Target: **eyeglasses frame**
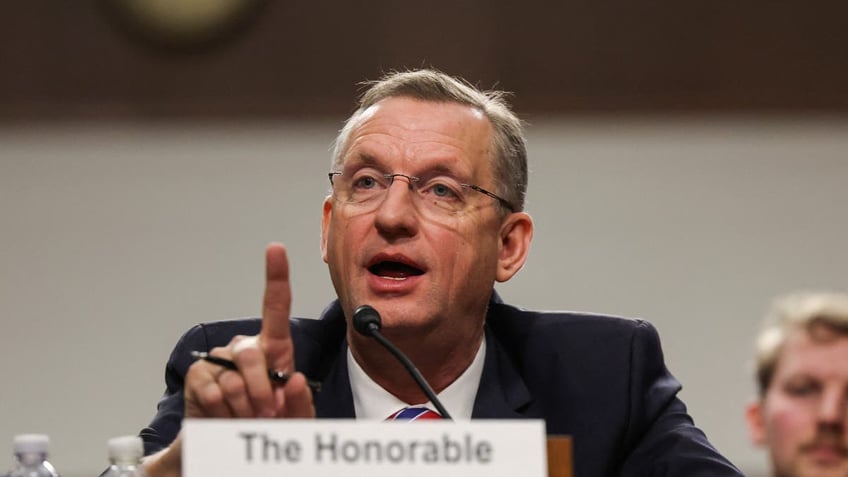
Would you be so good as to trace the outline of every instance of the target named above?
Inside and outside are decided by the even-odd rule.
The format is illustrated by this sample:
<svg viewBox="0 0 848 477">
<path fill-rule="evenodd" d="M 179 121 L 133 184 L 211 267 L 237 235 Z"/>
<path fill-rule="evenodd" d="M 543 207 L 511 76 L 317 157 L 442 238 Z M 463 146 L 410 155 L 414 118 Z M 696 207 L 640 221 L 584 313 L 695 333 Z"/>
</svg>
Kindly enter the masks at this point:
<svg viewBox="0 0 848 477">
<path fill-rule="evenodd" d="M 488 196 L 496 200 L 505 208 L 511 212 L 515 212 L 515 207 L 507 200 L 477 185 L 464 183 L 459 183 L 461 187 L 473 190 Z M 418 177 L 399 173 L 393 173 L 391 174 L 383 174 L 382 176 L 389 181 L 389 185 L 393 184 L 395 177 L 405 177 L 408 181 L 410 191 L 413 188 L 412 183 L 422 180 Z M 343 175 L 343 172 L 334 171 L 327 174 L 332 187 L 333 184 L 333 177 Z"/>
</svg>

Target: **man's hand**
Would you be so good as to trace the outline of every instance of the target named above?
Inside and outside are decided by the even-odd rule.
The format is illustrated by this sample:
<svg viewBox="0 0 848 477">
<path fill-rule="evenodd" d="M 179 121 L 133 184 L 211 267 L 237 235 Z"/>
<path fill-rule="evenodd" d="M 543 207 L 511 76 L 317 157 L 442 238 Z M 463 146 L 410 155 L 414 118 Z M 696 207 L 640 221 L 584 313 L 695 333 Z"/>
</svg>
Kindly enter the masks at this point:
<svg viewBox="0 0 848 477">
<path fill-rule="evenodd" d="M 296 417 L 307 418 L 315 415 L 311 392 L 302 373 L 294 373 L 294 350 L 289 325 L 291 298 L 288 261 L 284 245 L 272 242 L 266 249 L 266 287 L 263 301 L 262 326 L 259 336 L 235 336 L 227 346 L 212 349 L 210 354 L 235 361 L 239 371 L 228 370 L 217 365 L 199 360 L 189 368 L 185 385 L 185 417 Z M 291 379 L 283 386 L 274 386 L 267 375 L 269 369 L 293 373 Z"/>
<path fill-rule="evenodd" d="M 269 368 L 292 373 L 294 369 L 294 350 L 289 327 L 291 296 L 287 255 L 283 244 L 273 243 L 266 248 L 266 288 L 263 302 L 262 327 L 259 336 L 235 336 L 227 346 L 211 349 L 212 355 L 232 360 L 237 364 L 238 372 L 201 360 L 193 363 L 185 377 L 185 417 L 294 417 L 307 418 L 315 416 L 311 391 L 302 373 L 294 373 L 285 386 L 272 386 L 268 373 Z M 144 459 L 144 468 L 151 477 L 177 477 L 181 475 L 181 451 L 182 431 L 173 443 L 161 451 Z"/>
</svg>

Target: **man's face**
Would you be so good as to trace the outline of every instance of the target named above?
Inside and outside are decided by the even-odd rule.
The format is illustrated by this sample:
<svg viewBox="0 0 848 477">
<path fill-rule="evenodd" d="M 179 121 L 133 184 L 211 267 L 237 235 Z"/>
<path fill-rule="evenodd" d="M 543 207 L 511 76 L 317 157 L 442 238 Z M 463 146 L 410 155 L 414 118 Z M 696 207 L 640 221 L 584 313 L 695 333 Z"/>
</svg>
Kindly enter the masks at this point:
<svg viewBox="0 0 848 477">
<path fill-rule="evenodd" d="M 767 447 L 770 451 L 775 475 L 781 477 L 848 477 L 848 437 L 845 430 L 848 425 L 848 338 L 840 337 L 825 341 L 814 340 L 806 330 L 798 330 L 789 337 L 780 355 L 773 379 L 762 400 L 749 407 L 747 416 L 752 438 L 756 443 Z"/>
<path fill-rule="evenodd" d="M 367 208 L 341 200 L 335 194 L 325 201 L 322 225 L 322 252 L 341 303 L 348 317 L 356 307 L 368 303 L 382 314 L 384 330 L 396 337 L 451 333 L 458 334 L 479 332 L 494 281 L 509 279 L 523 264 L 524 254 L 508 263 L 509 246 L 504 249 L 502 234 L 514 220 L 502 217 L 496 200 L 466 189 L 472 205 L 460 214 L 434 213 L 430 204 L 410 189 L 407 178 L 399 177 L 386 190 L 384 197 Z M 452 103 L 437 103 L 399 97 L 382 100 L 367 110 L 357 121 L 349 137 L 341 168 L 347 177 L 364 172 L 373 177 L 385 174 L 402 174 L 422 178 L 446 176 L 493 191 L 498 190 L 491 166 L 493 129 L 487 118 L 474 108 Z M 373 181 L 367 180 L 356 184 L 371 186 Z M 522 213 L 509 216 L 528 217 Z"/>
</svg>

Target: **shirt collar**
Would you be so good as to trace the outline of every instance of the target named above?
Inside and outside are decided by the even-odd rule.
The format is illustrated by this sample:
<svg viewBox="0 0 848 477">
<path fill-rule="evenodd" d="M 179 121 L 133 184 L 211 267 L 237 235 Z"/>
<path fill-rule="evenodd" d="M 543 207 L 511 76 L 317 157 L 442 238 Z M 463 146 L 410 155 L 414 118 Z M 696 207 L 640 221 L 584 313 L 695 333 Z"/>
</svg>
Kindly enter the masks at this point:
<svg viewBox="0 0 848 477">
<path fill-rule="evenodd" d="M 398 410 L 411 405 L 421 405 L 435 411 L 435 406 L 429 401 L 422 403 L 405 403 L 384 389 L 366 374 L 356 361 L 348 347 L 347 354 L 348 371 L 354 405 L 356 419 L 383 420 Z M 437 395 L 444 406 L 450 413 L 453 419 L 467 420 L 471 418 L 475 399 L 484 367 L 486 344 L 485 335 L 472 362 L 457 379 Z"/>
</svg>

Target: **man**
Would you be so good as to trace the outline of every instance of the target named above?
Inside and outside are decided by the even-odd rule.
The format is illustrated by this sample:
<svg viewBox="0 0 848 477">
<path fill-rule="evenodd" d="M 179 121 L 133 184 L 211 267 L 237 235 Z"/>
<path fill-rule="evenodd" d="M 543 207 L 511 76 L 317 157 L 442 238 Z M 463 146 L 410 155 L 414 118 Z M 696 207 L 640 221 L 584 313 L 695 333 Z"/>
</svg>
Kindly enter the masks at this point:
<svg viewBox="0 0 848 477">
<path fill-rule="evenodd" d="M 152 476 L 179 470 L 181 417 L 341 417 L 382 420 L 408 405 L 432 405 L 402 366 L 377 343 L 356 333 L 350 325 L 355 308 L 368 303 L 382 314 L 383 333 L 410 357 L 454 418 L 544 418 L 548 433 L 574 436 L 576 472 L 586 476 L 625 475 L 739 475 L 737 470 L 713 449 L 676 397 L 680 384 L 666 371 L 656 331 L 647 322 L 592 315 L 527 312 L 502 303 L 492 285 L 511 279 L 526 262 L 534 224 L 523 208 L 527 179 L 526 153 L 521 123 L 497 93 L 484 93 L 443 73 L 427 70 L 392 74 L 371 86 L 337 138 L 330 178 L 333 190 L 323 203 L 321 250 L 338 296 L 317 321 L 289 318 L 289 271 L 284 247 L 275 243 L 268 247 L 263 316 L 260 320 L 210 323 L 192 328 L 175 348 L 167 368 L 167 390 L 151 426 L 142 432 L 150 454 L 146 467 Z M 190 350 L 210 351 L 212 355 L 235 360 L 238 372 L 201 361 L 192 363 Z M 273 387 L 268 378 L 268 369 L 299 372 L 284 386 Z M 323 382 L 323 391 L 312 394 L 304 377 Z"/>
<path fill-rule="evenodd" d="M 757 340 L 757 374 L 759 398 L 748 406 L 746 416 L 752 442 L 769 450 L 774 477 L 848 477 L 848 352 L 848 295 L 833 293 L 807 293 L 788 296 L 776 302 L 770 317 L 771 322 Z"/>
</svg>

